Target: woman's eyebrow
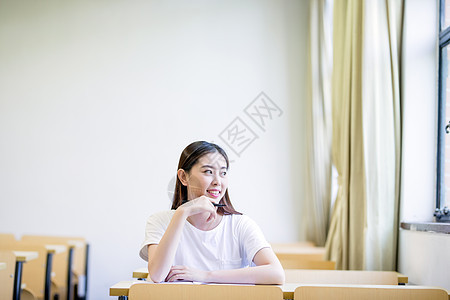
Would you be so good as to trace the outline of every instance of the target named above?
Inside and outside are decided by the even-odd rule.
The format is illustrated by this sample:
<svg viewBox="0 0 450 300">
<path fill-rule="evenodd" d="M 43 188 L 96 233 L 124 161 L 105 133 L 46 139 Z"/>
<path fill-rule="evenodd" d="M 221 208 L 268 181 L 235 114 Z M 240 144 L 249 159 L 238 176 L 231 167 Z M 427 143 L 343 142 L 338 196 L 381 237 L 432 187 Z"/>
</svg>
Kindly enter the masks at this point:
<svg viewBox="0 0 450 300">
<path fill-rule="evenodd" d="M 211 165 L 204 165 L 200 168 L 210 168 L 215 169 L 217 168 Z M 228 169 L 226 168 L 228 167 L 224 166 L 219 169 Z"/>
<path fill-rule="evenodd" d="M 214 168 L 214 166 L 210 165 L 204 165 L 200 168 Z"/>
</svg>

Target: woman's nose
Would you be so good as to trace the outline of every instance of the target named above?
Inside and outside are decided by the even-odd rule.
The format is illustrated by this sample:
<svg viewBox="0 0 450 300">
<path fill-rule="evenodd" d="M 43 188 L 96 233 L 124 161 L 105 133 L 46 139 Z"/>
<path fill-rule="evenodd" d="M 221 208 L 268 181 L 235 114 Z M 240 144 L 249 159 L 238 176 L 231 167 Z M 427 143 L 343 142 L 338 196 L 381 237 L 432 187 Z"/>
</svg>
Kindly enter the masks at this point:
<svg viewBox="0 0 450 300">
<path fill-rule="evenodd" d="M 219 175 L 215 175 L 213 179 L 213 180 L 212 184 L 215 185 L 220 185 L 220 177 Z"/>
</svg>

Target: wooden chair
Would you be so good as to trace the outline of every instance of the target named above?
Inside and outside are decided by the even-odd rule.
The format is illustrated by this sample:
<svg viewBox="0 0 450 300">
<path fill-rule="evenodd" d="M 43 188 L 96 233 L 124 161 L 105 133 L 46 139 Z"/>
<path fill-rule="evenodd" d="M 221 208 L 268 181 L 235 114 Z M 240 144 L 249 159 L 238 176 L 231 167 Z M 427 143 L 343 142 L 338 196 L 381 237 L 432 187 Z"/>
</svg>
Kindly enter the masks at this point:
<svg viewBox="0 0 450 300">
<path fill-rule="evenodd" d="M 149 276 L 148 268 L 146 267 L 143 267 L 136 269 L 133 271 L 132 278 L 135 278 L 139 280 L 145 279 L 149 279 L 148 274 Z"/>
<path fill-rule="evenodd" d="M 302 242 L 282 243 L 270 243 L 272 250 L 276 253 L 294 253 L 298 251 L 303 251 L 306 247 L 306 249 L 315 247 L 315 243 L 308 241 L 304 241 Z"/>
<path fill-rule="evenodd" d="M 39 253 L 35 251 L 27 251 L 5 250 L 3 245 L 1 245 L 0 254 L 0 258 L 6 261 L 6 274 L 0 275 L 1 278 L 4 275 L 10 279 L 0 280 L 5 283 L 5 290 L 3 290 L 3 283 L 2 283 L 0 291 L 1 299 L 8 299 L 9 294 L 12 293 L 12 299 L 37 299 L 37 296 L 27 287 L 25 285 L 23 278 L 33 270 L 29 267 L 39 258 Z M 11 290 L 9 286 L 11 281 L 14 282 Z"/>
<path fill-rule="evenodd" d="M 310 247 L 308 248 L 304 248 L 302 249 L 298 248 L 293 252 L 279 252 L 275 253 L 280 261 L 284 269 L 308 269 L 331 270 L 335 270 L 335 262 L 333 261 L 324 260 L 325 249 L 321 247 Z"/>
<path fill-rule="evenodd" d="M 55 251 L 42 245 L 34 245 L 18 242 L 0 245 L 0 250 L 14 251 L 14 253 L 21 252 L 34 252 L 38 256 L 24 265 L 22 275 L 22 282 L 25 286 L 25 287 L 21 294 L 28 294 L 27 298 L 38 299 L 51 299 L 51 285 L 52 263 Z"/>
<path fill-rule="evenodd" d="M 300 269 L 321 270 L 335 270 L 336 263 L 334 261 L 320 260 L 301 260 L 303 259 L 295 260 L 285 260 L 281 259 L 280 261 L 282 265 L 285 270 L 294 269 Z"/>
<path fill-rule="evenodd" d="M 247 285 L 209 285 L 187 284 L 164 284 L 138 283 L 131 286 L 129 292 L 129 300 L 188 300 L 192 299 L 201 300 L 231 300 L 250 300 L 254 299 L 263 300 L 283 300 L 283 293 L 280 287 L 276 286 L 265 286 L 261 285 L 257 286 Z"/>
<path fill-rule="evenodd" d="M 0 299 L 4 299 L 9 300 L 13 298 L 14 278 L 15 272 L 16 258 L 12 251 L 0 251 Z"/>
<path fill-rule="evenodd" d="M 358 299 L 373 300 L 384 300 L 388 299 L 405 300 L 426 300 L 430 299 L 437 300 L 448 300 L 448 295 L 447 291 L 441 288 L 420 286 L 399 286 L 377 285 L 366 286 L 350 285 L 310 285 L 297 287 L 294 292 L 294 299 L 299 300 L 305 299 L 312 300 L 320 300 L 324 299 L 337 300 L 354 300 Z"/>
<path fill-rule="evenodd" d="M 60 266 L 58 274 L 62 276 L 54 277 L 55 285 L 67 288 L 60 290 L 65 293 L 65 297 L 67 300 L 76 299 L 85 299 L 87 292 L 88 268 L 88 256 L 89 246 L 84 238 L 78 237 L 45 236 L 40 235 L 24 235 L 20 240 L 31 243 L 44 244 L 58 244 L 63 245 L 66 247 L 68 254 L 66 261 L 59 261 L 59 259 L 63 260 L 65 258 L 58 258 L 56 263 Z M 83 290 L 79 289 L 78 286 L 84 286 Z"/>
<path fill-rule="evenodd" d="M 310 247 L 312 248 L 304 249 L 298 249 L 294 252 L 275 252 L 275 253 L 279 259 L 288 260 L 325 260 L 325 250 L 324 248 L 314 247 Z"/>
<path fill-rule="evenodd" d="M 7 233 L 0 233 L 0 244 L 6 244 L 17 241 L 15 237 L 15 235 Z"/>
<path fill-rule="evenodd" d="M 399 285 L 399 273 L 390 271 L 355 271 L 333 270 L 306 270 L 290 269 L 285 271 L 286 277 L 285 282 L 288 283 L 317 284 L 347 284 L 370 285 Z"/>
</svg>

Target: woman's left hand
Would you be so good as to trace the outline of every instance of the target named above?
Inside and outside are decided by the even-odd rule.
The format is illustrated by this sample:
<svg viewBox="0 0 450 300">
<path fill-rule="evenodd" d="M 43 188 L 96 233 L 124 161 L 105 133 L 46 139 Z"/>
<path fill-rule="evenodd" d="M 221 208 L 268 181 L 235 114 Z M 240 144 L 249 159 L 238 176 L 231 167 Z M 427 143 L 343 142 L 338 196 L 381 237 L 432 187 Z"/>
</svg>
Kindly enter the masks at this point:
<svg viewBox="0 0 450 300">
<path fill-rule="evenodd" d="M 207 277 L 208 272 L 206 271 L 195 269 L 185 266 L 172 266 L 169 273 L 166 278 L 165 280 L 166 282 L 187 281 L 194 281 L 205 282 Z"/>
</svg>

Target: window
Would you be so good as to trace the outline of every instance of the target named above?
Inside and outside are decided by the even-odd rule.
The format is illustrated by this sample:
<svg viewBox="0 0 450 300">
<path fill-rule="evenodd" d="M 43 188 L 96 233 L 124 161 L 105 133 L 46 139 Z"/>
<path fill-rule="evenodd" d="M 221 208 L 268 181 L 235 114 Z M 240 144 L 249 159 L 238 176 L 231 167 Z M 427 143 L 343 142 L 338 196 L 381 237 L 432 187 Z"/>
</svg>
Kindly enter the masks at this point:
<svg viewBox="0 0 450 300">
<path fill-rule="evenodd" d="M 437 221 L 450 221 L 450 213 L 448 208 L 450 205 L 450 78 L 448 75 L 450 52 L 450 0 L 440 0 L 440 22 L 439 45 L 439 77 L 438 81 L 439 89 L 438 129 L 437 174 L 437 186 L 436 209 L 435 217 Z"/>
</svg>

